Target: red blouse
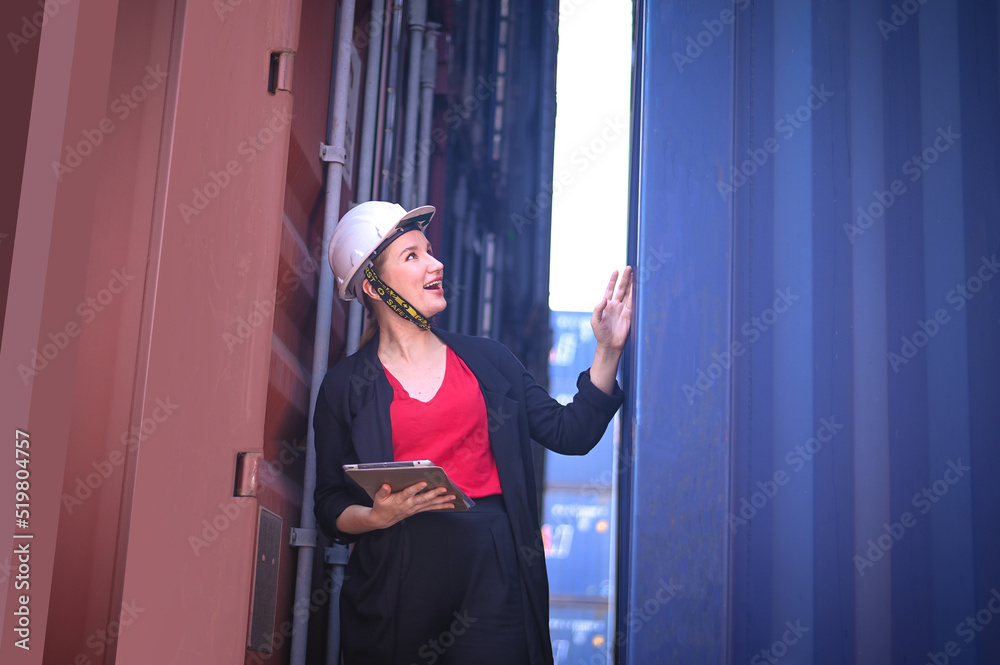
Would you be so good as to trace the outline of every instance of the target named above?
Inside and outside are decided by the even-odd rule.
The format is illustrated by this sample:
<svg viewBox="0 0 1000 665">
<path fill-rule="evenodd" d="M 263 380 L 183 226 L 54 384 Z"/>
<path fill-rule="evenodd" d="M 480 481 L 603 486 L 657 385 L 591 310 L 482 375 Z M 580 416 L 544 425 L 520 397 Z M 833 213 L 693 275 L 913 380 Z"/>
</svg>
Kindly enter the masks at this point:
<svg viewBox="0 0 1000 665">
<path fill-rule="evenodd" d="M 395 461 L 427 459 L 442 467 L 458 486 L 472 498 L 482 497 L 502 493 L 496 465 L 490 445 L 487 410 L 477 379 L 460 358 L 448 347 L 445 376 L 436 394 L 427 402 L 412 398 L 387 368 L 385 373 L 395 393 L 390 408 L 393 450 Z"/>
</svg>

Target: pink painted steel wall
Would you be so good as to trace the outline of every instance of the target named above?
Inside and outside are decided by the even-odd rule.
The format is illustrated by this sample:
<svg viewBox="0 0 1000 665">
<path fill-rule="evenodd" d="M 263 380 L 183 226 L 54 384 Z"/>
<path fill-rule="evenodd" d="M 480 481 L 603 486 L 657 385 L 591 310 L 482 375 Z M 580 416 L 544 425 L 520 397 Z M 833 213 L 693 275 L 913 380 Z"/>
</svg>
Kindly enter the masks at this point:
<svg viewBox="0 0 1000 665">
<path fill-rule="evenodd" d="M 112 128 L 91 155 L 63 176 L 61 185 L 86 174 L 94 177 L 94 200 L 89 210 L 81 206 L 78 217 L 90 225 L 92 238 L 85 276 L 83 304 L 72 313 L 81 326 L 65 471 L 59 510 L 59 526 L 53 584 L 55 591 L 49 615 L 45 662 L 106 663 L 115 633 L 139 626 L 152 603 L 131 604 L 121 617 L 112 592 L 124 569 L 120 546 L 128 531 L 122 529 L 122 510 L 128 511 L 127 483 L 141 454 L 160 440 L 154 431 L 135 436 L 131 429 L 142 426 L 142 419 L 134 420 L 144 395 L 135 382 L 143 336 L 140 315 L 149 292 L 147 269 L 157 186 L 157 153 L 168 91 L 176 81 L 170 61 L 170 31 L 159 28 L 171 24 L 174 8 L 172 3 L 142 4 L 122 1 L 108 19 L 115 37 L 106 67 L 109 78 L 105 102 L 89 126 Z M 64 149 L 64 164 L 73 163 Z M 158 396 L 175 401 L 180 395 Z"/>
<path fill-rule="evenodd" d="M 16 230 L 5 226 L 6 240 L 14 243 L 0 362 L 3 385 L 2 422 L 6 431 L 0 491 L 5 500 L 0 526 L 4 547 L 0 558 L 13 564 L 0 583 L 4 601 L 0 639 L 0 661 L 7 663 L 41 663 L 46 637 L 58 637 L 59 627 L 47 625 L 46 614 L 59 605 L 60 590 L 54 578 L 61 491 L 75 395 L 87 387 L 77 367 L 83 320 L 75 312 L 86 297 L 89 252 L 94 245 L 92 218 L 101 158 L 99 146 L 107 134 L 100 122 L 106 112 L 117 1 L 99 0 L 85 4 L 64 4 L 56 15 L 48 16 L 42 35 L 36 27 L 42 20 L 36 3 L 19 2 L 5 3 L 4 19 L 20 18 L 11 26 L 26 43 L 10 44 L 18 64 L 34 77 L 30 114 L 4 130 L 27 135 Z M 14 531 L 13 511 L 15 467 L 28 472 L 28 519 Z M 67 160 L 67 145 L 83 153 L 86 165 L 58 180 L 51 166 Z M 30 443 L 27 469 L 14 466 L 14 428 L 26 431 Z M 24 606 L 29 616 L 24 616 L 27 642 L 19 649 L 14 628 L 23 619 L 16 614 Z M 28 553 L 9 559 L 15 547 L 29 547 Z M 32 535 L 28 541 L 14 540 L 11 535 Z"/>
<path fill-rule="evenodd" d="M 292 107 L 291 94 L 266 92 L 270 52 L 296 49 L 299 6 L 293 1 L 239 4 L 221 17 L 210 3 L 189 3 L 174 17 L 171 69 L 178 74 L 160 145 L 158 205 L 153 214 L 154 239 L 143 320 L 147 333 L 140 346 L 146 351 L 133 390 L 149 406 L 139 413 L 149 418 L 155 400 L 174 396 L 179 408 L 155 432 L 158 445 L 141 446 L 136 465 L 128 530 L 125 570 L 118 589 L 122 603 L 149 601 L 149 608 L 117 642 L 118 662 L 148 662 L 152 651 L 163 662 L 239 662 L 244 656 L 257 507 L 255 498 L 232 498 L 236 456 L 241 451 L 261 451 L 265 401 L 271 345 L 271 316 L 277 272 L 288 139 Z"/>
<path fill-rule="evenodd" d="M 65 5 L 42 32 L 31 118 L 34 141 L 29 140 L 11 281 L 24 284 L 8 301 L 2 365 L 18 384 L 17 365 L 70 323 L 74 331 L 56 359 L 7 401 L 3 423 L 32 433 L 36 484 L 32 651 L 15 650 L 8 636 L 17 596 L 7 589 L 0 657 L 4 663 L 228 663 L 244 661 L 258 499 L 232 497 L 237 452 L 263 450 L 276 466 L 283 461 L 276 437 L 290 430 L 279 403 L 272 433 L 264 435 L 268 394 L 292 385 L 289 402 L 302 411 L 302 385 L 275 380 L 283 347 L 301 362 L 311 356 L 311 336 L 296 318 L 313 306 L 314 288 L 308 278 L 273 315 L 280 265 L 294 266 L 301 257 L 294 235 L 310 237 L 310 215 L 283 214 L 290 136 L 313 181 L 319 181 L 315 152 L 325 125 L 333 28 L 333 3 L 309 1 L 314 62 L 305 67 L 308 112 L 297 119 L 290 92 L 267 93 L 269 53 L 298 50 L 300 0 L 207 2 L 106 0 Z M 261 500 L 284 518 L 283 539 L 298 520 L 295 469 L 285 468 Z M 278 623 L 290 618 L 293 560 L 287 547 L 282 552 Z M 69 163 L 67 150 L 88 141 L 87 154 L 56 181 L 50 161 Z M 311 212 L 308 187 L 297 208 Z M 287 654 L 279 648 L 271 662 L 285 662 Z M 31 3 L 17 5 L 30 16 Z"/>
</svg>

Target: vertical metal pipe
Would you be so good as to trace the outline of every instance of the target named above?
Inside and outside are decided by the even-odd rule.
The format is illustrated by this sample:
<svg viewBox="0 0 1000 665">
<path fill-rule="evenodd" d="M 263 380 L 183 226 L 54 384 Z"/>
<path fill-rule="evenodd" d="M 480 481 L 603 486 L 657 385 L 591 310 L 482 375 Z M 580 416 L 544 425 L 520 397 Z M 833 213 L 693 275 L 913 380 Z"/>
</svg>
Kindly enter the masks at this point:
<svg viewBox="0 0 1000 665">
<path fill-rule="evenodd" d="M 385 20 L 385 0 L 373 0 L 371 11 L 363 111 L 361 126 L 358 182 L 355 200 L 359 203 L 371 200 L 375 179 L 374 167 L 375 143 L 379 95 L 383 37 L 383 27 Z M 359 301 L 351 301 L 349 309 L 347 339 L 347 354 L 357 351 L 363 326 L 364 309 Z M 334 614 L 331 610 L 331 627 L 334 620 Z"/>
<path fill-rule="evenodd" d="M 345 578 L 345 572 L 349 554 L 347 546 L 343 545 L 336 545 L 326 549 L 324 561 L 331 566 L 331 590 L 329 605 L 329 615 L 327 639 L 326 665 L 339 665 L 341 661 L 340 647 L 341 639 L 339 603 L 340 592 Z"/>
<path fill-rule="evenodd" d="M 387 83 L 385 109 L 385 122 L 383 142 L 382 173 L 379 198 L 387 201 L 399 199 L 394 195 L 395 187 L 393 154 L 395 149 L 396 138 L 397 92 L 399 73 L 400 48 L 402 37 L 402 16 L 403 0 L 394 0 L 389 63 L 386 79 Z"/>
<path fill-rule="evenodd" d="M 422 35 L 425 31 L 426 17 L 426 0 L 412 0 L 409 6 L 410 55 L 407 82 L 407 88 L 404 143 L 402 162 L 399 166 L 402 178 L 401 183 L 400 204 L 409 210 L 417 205 L 414 199 L 414 177 L 417 140 L 421 59 L 423 47 Z"/>
<path fill-rule="evenodd" d="M 460 333 L 460 315 L 463 308 L 461 295 L 468 285 L 462 281 L 463 263 L 465 256 L 465 233 L 468 203 L 467 188 L 467 177 L 463 172 L 456 176 L 456 183 L 449 191 L 449 205 L 452 221 L 452 233 L 448 234 L 445 245 L 450 241 L 446 266 L 446 295 L 449 305 L 446 311 L 447 329 Z"/>
<path fill-rule="evenodd" d="M 420 101 L 419 146 L 417 156 L 417 184 L 416 193 L 417 203 L 424 204 L 428 199 L 429 168 L 430 156 L 432 149 L 431 131 L 432 127 L 434 90 L 437 70 L 437 43 L 440 25 L 435 23 L 428 22 L 424 38 L 424 51 L 422 56 Z"/>
<path fill-rule="evenodd" d="M 476 236 L 478 225 L 478 208 L 473 204 L 470 208 L 462 235 L 457 239 L 466 252 L 466 257 L 463 261 L 461 274 L 462 284 L 468 287 L 475 283 L 477 269 L 476 265 L 477 261 L 481 262 L 483 253 L 481 243 L 477 244 Z M 471 290 L 466 288 L 460 299 L 461 306 L 458 313 L 459 333 L 474 335 L 478 333 L 478 319 L 479 311 L 475 308 Z M 482 288 L 480 279 L 480 293 Z"/>
<path fill-rule="evenodd" d="M 375 135 L 380 85 L 383 27 L 385 20 L 385 0 L 372 0 L 368 48 L 360 140 L 359 172 L 355 200 L 360 203 L 371 200 L 374 178 Z"/>
<path fill-rule="evenodd" d="M 496 266 L 495 262 L 496 254 L 496 237 L 494 233 L 486 233 L 483 238 L 482 294 L 482 300 L 477 335 L 492 338 L 494 334 L 493 326 L 494 316 L 494 311 L 496 304 L 494 291 Z"/>
<path fill-rule="evenodd" d="M 327 164 L 323 239 L 322 248 L 328 247 L 339 216 L 343 167 L 345 159 L 344 145 L 355 4 L 353 0 L 341 0 L 335 65 L 333 69 L 333 102 L 330 109 L 330 134 L 328 144 L 334 156 Z M 332 271 L 320 269 L 311 382 L 310 403 L 300 529 L 316 532 L 313 495 L 316 481 L 315 436 L 312 423 L 317 394 L 329 364 L 329 348 L 334 292 Z M 314 550 L 314 545 L 298 547 L 290 665 L 305 665 Z"/>
<path fill-rule="evenodd" d="M 386 16 L 384 0 L 373 0 L 371 9 L 368 36 L 368 54 L 360 139 L 360 154 L 357 190 L 355 200 L 359 203 L 371 200 L 375 178 L 374 167 L 375 143 L 384 35 L 383 28 Z M 338 665 L 340 661 L 340 627 L 339 594 L 343 581 L 347 557 L 346 546 L 336 545 L 327 549 L 325 560 L 331 564 L 332 591 L 329 609 L 326 665 Z M 346 338 L 347 354 L 353 354 L 358 348 L 364 320 L 364 308 L 356 299 L 349 304 L 348 328 Z"/>
<path fill-rule="evenodd" d="M 477 0 L 469 0 L 468 5 L 468 9 L 465 52 L 465 57 L 462 92 L 463 100 L 467 100 L 473 95 L 473 77 L 475 70 L 475 56 L 478 43 L 476 38 L 477 36 L 478 4 Z"/>
</svg>

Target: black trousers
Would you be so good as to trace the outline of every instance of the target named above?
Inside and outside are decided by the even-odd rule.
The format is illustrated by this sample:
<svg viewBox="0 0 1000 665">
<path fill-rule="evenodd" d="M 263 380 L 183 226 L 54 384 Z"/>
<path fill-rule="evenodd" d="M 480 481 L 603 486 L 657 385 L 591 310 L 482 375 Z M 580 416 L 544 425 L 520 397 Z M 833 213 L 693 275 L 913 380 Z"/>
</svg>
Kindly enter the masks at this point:
<svg viewBox="0 0 1000 665">
<path fill-rule="evenodd" d="M 348 565 L 341 600 L 344 665 L 518 665 L 528 663 L 523 597 L 511 527 L 500 495 L 476 499 L 476 505 L 469 512 L 421 513 L 359 541 Z"/>
</svg>

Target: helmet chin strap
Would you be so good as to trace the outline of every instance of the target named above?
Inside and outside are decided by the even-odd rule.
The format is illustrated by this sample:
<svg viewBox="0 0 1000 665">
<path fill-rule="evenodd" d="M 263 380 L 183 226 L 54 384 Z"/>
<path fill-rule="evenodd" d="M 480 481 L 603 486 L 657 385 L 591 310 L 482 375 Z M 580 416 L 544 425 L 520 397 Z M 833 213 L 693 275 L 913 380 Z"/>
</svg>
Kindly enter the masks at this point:
<svg viewBox="0 0 1000 665">
<path fill-rule="evenodd" d="M 430 324 L 425 317 L 418 312 L 414 307 L 380 279 L 370 264 L 364 268 L 365 277 L 372 285 L 382 301 L 386 303 L 390 309 L 403 318 L 415 324 L 422 330 L 429 330 Z"/>
</svg>

